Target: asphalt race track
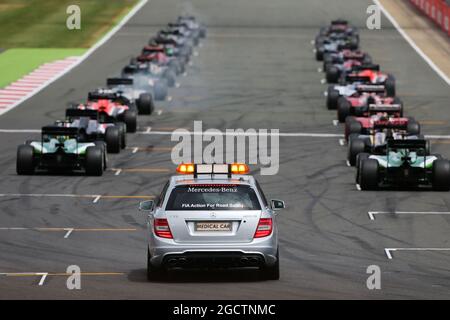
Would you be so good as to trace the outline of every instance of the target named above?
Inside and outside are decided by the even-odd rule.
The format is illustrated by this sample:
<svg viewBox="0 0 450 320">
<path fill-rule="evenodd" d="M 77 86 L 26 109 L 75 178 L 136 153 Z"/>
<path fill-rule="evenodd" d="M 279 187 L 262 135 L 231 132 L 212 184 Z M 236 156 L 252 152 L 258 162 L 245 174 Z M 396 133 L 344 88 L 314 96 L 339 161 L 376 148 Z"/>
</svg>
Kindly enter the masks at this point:
<svg viewBox="0 0 450 320">
<path fill-rule="evenodd" d="M 346 147 L 340 146 L 338 137 L 280 137 L 280 172 L 274 176 L 258 176 L 265 193 L 271 198 L 286 200 L 287 208 L 279 214 L 281 273 L 280 281 L 260 281 L 250 272 L 185 272 L 173 274 L 167 282 L 146 282 L 145 216 L 137 210 L 138 201 L 158 194 L 165 181 L 176 170 L 170 159 L 171 146 L 170 136 L 151 133 L 182 128 L 192 129 L 194 120 L 203 120 L 203 129 L 254 128 L 278 129 L 283 133 L 319 133 L 342 134 L 343 128 L 332 125 L 336 114 L 325 109 L 323 74 L 317 71 L 321 65 L 315 61 L 311 41 L 321 26 L 338 17 L 347 18 L 361 29 L 362 46 L 384 69 L 396 75 L 400 97 L 405 101 L 405 112 L 423 123 L 423 133 L 437 135 L 450 135 L 449 88 L 408 44 L 384 17 L 381 31 L 365 30 L 366 8 L 373 2 L 366 0 L 259 0 L 218 0 L 182 2 L 174 0 L 151 0 L 120 30 L 82 64 L 26 102 L 0 117 L 0 129 L 36 129 L 63 116 L 67 102 L 85 99 L 89 89 L 104 85 L 107 77 L 116 75 L 131 56 L 137 54 L 153 33 L 184 11 L 191 13 L 208 26 L 208 33 L 185 76 L 177 78 L 181 86 L 170 90 L 173 100 L 157 104 L 157 114 L 139 117 L 138 134 L 128 135 L 128 149 L 118 155 L 109 155 L 110 169 L 101 178 L 78 175 L 50 175 L 18 176 L 15 171 L 16 149 L 20 143 L 33 137 L 33 133 L 0 133 L 1 150 L 0 158 L 0 274 L 0 298 L 78 298 L 207 299 L 412 298 L 450 298 L 450 251 L 408 250 L 389 251 L 393 259 L 388 259 L 385 248 L 450 248 L 450 215 L 394 214 L 390 212 L 450 212 L 450 193 L 419 191 L 394 191 L 360 192 L 354 185 L 354 169 L 345 165 Z M 72 264 L 80 266 L 83 273 L 81 290 L 67 290 L 65 269 Z M 382 270 L 382 290 L 368 290 L 366 267 L 377 264 Z M 448 139 L 433 145 L 434 151 L 450 158 Z M 34 273 L 49 273 L 40 286 L 41 276 Z M 371 211 L 388 212 L 369 217 Z"/>
</svg>

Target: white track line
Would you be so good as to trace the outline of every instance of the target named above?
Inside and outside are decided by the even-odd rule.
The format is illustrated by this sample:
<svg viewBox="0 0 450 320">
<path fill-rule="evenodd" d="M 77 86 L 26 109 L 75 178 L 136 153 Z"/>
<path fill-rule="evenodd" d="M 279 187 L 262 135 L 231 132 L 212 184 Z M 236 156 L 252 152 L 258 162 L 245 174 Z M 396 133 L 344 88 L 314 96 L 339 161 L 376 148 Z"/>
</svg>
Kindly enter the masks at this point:
<svg viewBox="0 0 450 320">
<path fill-rule="evenodd" d="M 375 216 L 378 215 L 450 215 L 450 212 L 436 212 L 416 211 L 369 211 L 368 214 L 370 220 L 375 220 Z"/>
<path fill-rule="evenodd" d="M 392 252 L 399 251 L 450 251 L 450 248 L 385 248 L 384 250 L 386 255 L 389 260 L 393 259 Z"/>
<path fill-rule="evenodd" d="M 416 44 L 410 37 L 400 26 L 394 18 L 384 7 L 379 0 L 373 0 L 374 3 L 380 8 L 383 13 L 389 20 L 394 26 L 397 30 L 410 45 L 424 60 L 450 87 L 450 78 L 431 60 Z"/>
<path fill-rule="evenodd" d="M 80 57 L 70 57 L 70 61 L 75 60 L 72 64 L 62 72 L 58 73 L 47 81 L 36 87 L 25 96 L 11 105 L 7 108 L 0 108 L 0 115 L 1 115 L 7 112 L 33 96 L 55 81 L 63 76 L 80 64 L 85 60 L 96 50 L 105 43 L 133 17 L 149 0 L 142 0 L 132 8 L 128 14 L 124 16 L 120 22 L 114 27 L 93 46 L 89 49 Z M 12 89 L 17 86 L 9 86 L 4 89 Z M 47 72 L 38 72 L 32 74 L 44 74 Z"/>
</svg>

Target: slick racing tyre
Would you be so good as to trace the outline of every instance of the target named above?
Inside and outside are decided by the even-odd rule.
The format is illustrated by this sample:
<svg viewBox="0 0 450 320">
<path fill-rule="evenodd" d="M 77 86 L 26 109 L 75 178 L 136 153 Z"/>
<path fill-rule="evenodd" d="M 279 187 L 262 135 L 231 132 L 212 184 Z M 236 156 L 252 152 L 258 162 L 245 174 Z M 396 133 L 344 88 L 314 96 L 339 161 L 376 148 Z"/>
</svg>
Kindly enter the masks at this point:
<svg viewBox="0 0 450 320">
<path fill-rule="evenodd" d="M 22 175 L 29 175 L 34 173 L 34 150 L 32 146 L 28 144 L 24 144 L 19 146 L 17 151 L 16 168 L 17 174 Z"/>
<path fill-rule="evenodd" d="M 375 190 L 378 186 L 379 165 L 377 160 L 373 159 L 366 159 L 361 162 L 359 169 L 359 184 L 362 190 Z"/>
<path fill-rule="evenodd" d="M 349 163 L 351 166 L 355 166 L 358 154 L 363 153 L 365 150 L 365 141 L 361 139 L 356 138 L 349 141 L 348 152 L 347 158 L 348 158 Z"/>
<path fill-rule="evenodd" d="M 450 189 L 450 163 L 448 160 L 438 159 L 436 160 L 435 160 L 433 164 L 432 177 L 432 183 L 433 189 L 440 191 L 449 191 Z"/>
<path fill-rule="evenodd" d="M 175 75 L 179 75 L 179 74 L 183 73 L 182 67 L 178 61 L 174 59 L 175 60 L 171 60 L 168 64 L 168 69 L 172 71 Z M 170 84 L 169 82 L 169 86 L 174 86 Z"/>
<path fill-rule="evenodd" d="M 385 82 L 386 94 L 389 97 L 395 97 L 396 95 L 396 81 L 393 75 L 388 75 L 388 76 Z"/>
<path fill-rule="evenodd" d="M 276 262 L 271 266 L 263 266 L 260 271 L 263 279 L 266 280 L 279 280 L 280 276 L 280 275 L 279 254 L 277 249 L 276 258 Z"/>
<path fill-rule="evenodd" d="M 359 46 L 359 38 L 355 36 L 351 38 L 350 37 L 349 44 L 349 48 L 352 50 L 357 50 Z"/>
<path fill-rule="evenodd" d="M 366 153 L 359 153 L 356 158 L 356 183 L 359 184 L 360 182 L 359 175 L 360 171 L 361 163 L 366 160 L 369 159 L 370 154 Z"/>
<path fill-rule="evenodd" d="M 362 128 L 362 126 L 360 122 L 354 119 L 356 118 L 353 117 L 347 117 L 345 121 L 345 137 L 346 141 L 349 141 L 349 136 L 354 135 L 352 134 L 357 134 L 357 135 L 361 134 Z"/>
<path fill-rule="evenodd" d="M 159 101 L 163 101 L 167 98 L 168 92 L 168 88 L 165 82 L 166 81 L 156 81 L 156 82 L 153 89 L 154 91 L 154 96 L 155 100 Z"/>
<path fill-rule="evenodd" d="M 325 55 L 324 53 L 323 64 L 323 72 L 327 72 L 328 67 L 330 67 L 333 63 L 333 59 L 331 55 L 332 54 L 327 53 Z"/>
<path fill-rule="evenodd" d="M 89 147 L 86 149 L 86 153 L 85 166 L 86 174 L 92 176 L 100 176 L 103 174 L 104 166 L 104 157 L 103 150 L 101 147 L 95 146 L 96 147 L 91 146 L 93 147 Z"/>
<path fill-rule="evenodd" d="M 338 100 L 338 105 L 337 109 L 338 119 L 340 123 L 344 123 L 346 119 L 350 114 L 351 110 L 351 106 L 347 99 L 340 97 Z"/>
<path fill-rule="evenodd" d="M 420 125 L 414 118 L 410 117 L 409 119 L 408 117 L 407 131 L 408 135 L 416 135 L 416 136 L 420 135 L 421 129 Z"/>
<path fill-rule="evenodd" d="M 404 109 L 402 100 L 400 98 L 396 97 L 395 97 L 393 101 L 393 104 L 397 104 L 401 106 L 400 113 L 399 117 L 403 117 L 404 113 Z"/>
<path fill-rule="evenodd" d="M 325 50 L 321 47 L 319 48 L 317 48 L 316 51 L 316 60 L 319 61 L 323 61 L 324 51 Z"/>
<path fill-rule="evenodd" d="M 121 139 L 121 148 L 123 149 L 125 148 L 127 143 L 126 140 L 126 124 L 122 122 L 117 122 L 116 125 L 119 129 L 119 131 Z"/>
<path fill-rule="evenodd" d="M 340 75 L 340 71 L 336 66 L 332 65 L 331 64 L 328 68 L 327 66 L 326 75 L 326 79 L 328 83 L 336 83 L 339 81 Z"/>
<path fill-rule="evenodd" d="M 149 281 L 162 280 L 166 278 L 167 274 L 166 270 L 162 267 L 158 267 L 154 266 L 151 262 L 151 256 L 149 250 L 147 253 L 147 280 Z"/>
<path fill-rule="evenodd" d="M 152 113 L 154 109 L 154 103 L 151 94 L 146 93 L 142 93 L 136 101 L 136 105 L 138 110 L 138 113 L 144 115 L 148 115 Z"/>
<path fill-rule="evenodd" d="M 338 100 L 340 96 L 338 91 L 334 89 L 334 86 L 330 86 L 328 87 L 327 96 L 327 109 L 330 110 L 336 110 L 337 108 L 337 106 Z"/>
<path fill-rule="evenodd" d="M 106 128 L 105 135 L 105 140 L 107 147 L 108 154 L 109 153 L 119 153 L 121 149 L 121 134 L 120 129 L 116 126 L 111 126 Z"/>
<path fill-rule="evenodd" d="M 132 133 L 136 132 L 137 126 L 137 114 L 135 110 L 127 109 L 123 114 L 123 120 L 126 126 L 126 129 L 128 133 Z"/>
</svg>

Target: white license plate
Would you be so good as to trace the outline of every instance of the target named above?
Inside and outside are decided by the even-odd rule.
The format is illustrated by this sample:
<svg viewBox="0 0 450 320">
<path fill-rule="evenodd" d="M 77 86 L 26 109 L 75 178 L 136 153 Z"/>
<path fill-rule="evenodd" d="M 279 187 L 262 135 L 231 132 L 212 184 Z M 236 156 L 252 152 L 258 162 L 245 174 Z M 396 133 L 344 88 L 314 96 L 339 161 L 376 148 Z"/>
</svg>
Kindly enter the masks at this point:
<svg viewBox="0 0 450 320">
<path fill-rule="evenodd" d="M 231 222 L 223 222 L 217 221 L 219 222 L 196 222 L 195 225 L 195 231 L 231 231 L 232 227 Z"/>
</svg>

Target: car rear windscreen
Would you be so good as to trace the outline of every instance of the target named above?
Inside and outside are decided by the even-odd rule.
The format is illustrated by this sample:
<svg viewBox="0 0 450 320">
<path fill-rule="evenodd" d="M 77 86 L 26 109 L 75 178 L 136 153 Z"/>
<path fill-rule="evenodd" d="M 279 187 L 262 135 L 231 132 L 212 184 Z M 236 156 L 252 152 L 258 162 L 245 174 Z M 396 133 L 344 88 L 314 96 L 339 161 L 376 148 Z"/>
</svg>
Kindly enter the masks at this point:
<svg viewBox="0 0 450 320">
<path fill-rule="evenodd" d="M 262 210 L 255 192 L 251 187 L 242 185 L 182 185 L 174 188 L 172 191 L 166 206 L 166 210 L 250 210 Z"/>
</svg>

